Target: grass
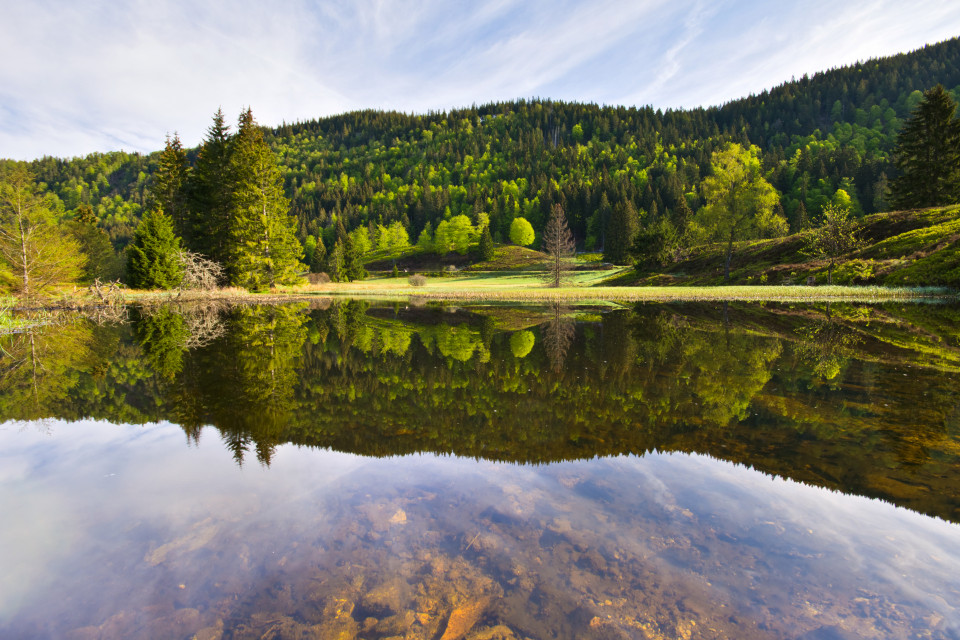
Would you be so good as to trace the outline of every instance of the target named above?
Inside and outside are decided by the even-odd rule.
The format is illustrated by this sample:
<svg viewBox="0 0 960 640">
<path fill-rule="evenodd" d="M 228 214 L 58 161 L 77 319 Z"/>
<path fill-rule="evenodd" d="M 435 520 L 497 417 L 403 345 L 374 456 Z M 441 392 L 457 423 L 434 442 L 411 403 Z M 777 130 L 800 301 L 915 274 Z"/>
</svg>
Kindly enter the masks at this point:
<svg viewBox="0 0 960 640">
<path fill-rule="evenodd" d="M 381 278 L 349 283 L 331 283 L 311 287 L 303 293 L 352 297 L 423 298 L 443 300 L 536 301 L 574 301 L 579 302 L 602 301 L 724 301 L 838 301 L 864 302 L 955 297 L 954 293 L 947 289 L 868 286 L 702 286 L 678 287 L 593 286 L 618 273 L 604 270 L 575 272 L 569 285 L 559 288 L 548 288 L 532 273 L 507 274 L 487 273 L 442 277 L 429 277 L 423 287 L 411 287 L 405 278 Z"/>
</svg>

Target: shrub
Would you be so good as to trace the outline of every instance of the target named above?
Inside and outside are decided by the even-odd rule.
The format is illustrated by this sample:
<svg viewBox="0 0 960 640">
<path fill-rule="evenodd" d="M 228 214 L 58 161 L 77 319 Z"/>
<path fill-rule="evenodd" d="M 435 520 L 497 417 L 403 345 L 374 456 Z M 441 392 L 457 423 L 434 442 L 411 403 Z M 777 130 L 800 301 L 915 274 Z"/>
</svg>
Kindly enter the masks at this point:
<svg viewBox="0 0 960 640">
<path fill-rule="evenodd" d="M 418 287 L 425 286 L 427 279 L 424 275 L 418 274 L 414 274 L 408 277 L 408 282 L 411 286 Z"/>
<path fill-rule="evenodd" d="M 307 276 L 308 281 L 311 285 L 326 284 L 332 281 L 327 273 L 308 273 Z"/>
</svg>

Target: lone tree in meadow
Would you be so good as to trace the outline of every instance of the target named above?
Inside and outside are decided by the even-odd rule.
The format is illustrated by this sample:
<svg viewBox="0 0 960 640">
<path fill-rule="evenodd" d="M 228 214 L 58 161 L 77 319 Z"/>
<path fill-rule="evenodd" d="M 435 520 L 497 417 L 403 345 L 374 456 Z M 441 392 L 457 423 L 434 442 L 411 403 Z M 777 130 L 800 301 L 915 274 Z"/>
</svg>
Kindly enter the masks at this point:
<svg viewBox="0 0 960 640">
<path fill-rule="evenodd" d="M 832 284 L 832 274 L 838 259 L 844 255 L 856 249 L 860 244 L 856 234 L 859 225 L 849 217 L 849 209 L 831 204 L 823 208 L 821 225 L 812 231 L 808 243 L 808 253 L 828 260 L 828 284 Z"/>
<path fill-rule="evenodd" d="M 777 237 L 787 234 L 788 224 L 784 218 L 773 213 L 773 208 L 778 199 L 777 191 L 763 177 L 758 147 L 752 146 L 746 148 L 734 143 L 729 143 L 722 149 L 713 153 L 711 159 L 713 174 L 703 179 L 702 188 L 707 204 L 698 212 L 697 222 L 710 238 L 727 243 L 724 265 L 724 279 L 728 281 L 734 242 L 761 237 Z"/>
<path fill-rule="evenodd" d="M 543 250 L 548 256 L 547 269 L 544 279 L 549 287 L 560 287 L 565 275 L 572 269 L 571 259 L 575 253 L 575 243 L 566 221 L 566 217 L 561 206 L 557 203 L 553 208 L 543 234 Z"/>
<path fill-rule="evenodd" d="M 954 116 L 957 105 L 940 84 L 925 93 L 921 101 L 899 133 L 894 161 L 901 174 L 891 184 L 892 202 L 898 208 L 912 208 L 927 207 L 956 203 L 960 198 L 960 122 Z"/>
</svg>

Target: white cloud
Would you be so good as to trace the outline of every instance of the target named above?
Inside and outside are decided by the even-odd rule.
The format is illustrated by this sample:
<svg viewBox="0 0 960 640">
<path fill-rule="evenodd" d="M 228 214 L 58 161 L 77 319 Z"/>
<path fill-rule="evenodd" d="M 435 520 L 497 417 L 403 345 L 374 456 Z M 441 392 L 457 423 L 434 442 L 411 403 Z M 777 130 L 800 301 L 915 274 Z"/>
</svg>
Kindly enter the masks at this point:
<svg viewBox="0 0 960 640">
<path fill-rule="evenodd" d="M 494 0 L 484 3 L 451 3 L 440 0 L 296 1 L 283 7 L 249 0 L 89 2 L 0 0 L 0 56 L 7 62 L 0 70 L 0 157 L 26 158 L 47 155 L 68 156 L 113 149 L 153 150 L 162 146 L 165 133 L 178 130 L 186 145 L 198 144 L 213 112 L 221 105 L 231 119 L 248 105 L 263 124 L 277 124 L 366 107 L 421 111 L 532 96 L 605 103 L 647 104 L 670 107 L 718 103 L 767 88 L 796 76 L 874 56 L 893 54 L 960 33 L 960 5 L 931 0 L 907 3 L 873 0 L 839 4 L 813 0 L 794 5 L 748 2 L 577 0 Z"/>
</svg>

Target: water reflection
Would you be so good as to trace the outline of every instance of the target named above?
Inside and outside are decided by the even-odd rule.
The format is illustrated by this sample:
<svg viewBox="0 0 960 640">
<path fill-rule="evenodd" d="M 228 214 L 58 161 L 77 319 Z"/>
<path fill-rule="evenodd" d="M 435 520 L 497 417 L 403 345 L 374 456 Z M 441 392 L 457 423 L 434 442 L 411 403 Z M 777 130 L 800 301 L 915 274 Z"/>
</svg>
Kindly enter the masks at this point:
<svg viewBox="0 0 960 640">
<path fill-rule="evenodd" d="M 376 460 L 288 446 L 277 447 L 271 467 L 236 468 L 228 451 L 214 445 L 185 450 L 175 427 L 117 428 L 107 424 L 54 424 L 48 434 L 8 427 L 0 435 L 5 473 L 0 489 L 0 506 L 19 516 L 3 526 L 3 544 L 20 552 L 6 556 L 0 584 L 0 628 L 6 637 L 124 637 L 512 638 L 709 637 L 766 638 L 821 637 L 906 638 L 923 629 L 940 638 L 960 633 L 960 550 L 957 526 L 872 501 L 771 478 L 751 470 L 703 456 L 657 454 L 533 467 L 427 456 Z"/>
<path fill-rule="evenodd" d="M 960 551 L 960 472 L 959 310 L 948 306 L 778 306 L 640 305 L 631 309 L 493 306 L 474 309 L 320 301 L 311 305 L 137 308 L 124 324 L 99 326 L 80 320 L 0 339 L 0 420 L 10 420 L 0 430 L 0 545 L 19 552 L 0 560 L 0 637 L 391 638 L 920 637 L 958 637 Z M 105 422 L 37 422 L 46 418 Z"/>
</svg>

